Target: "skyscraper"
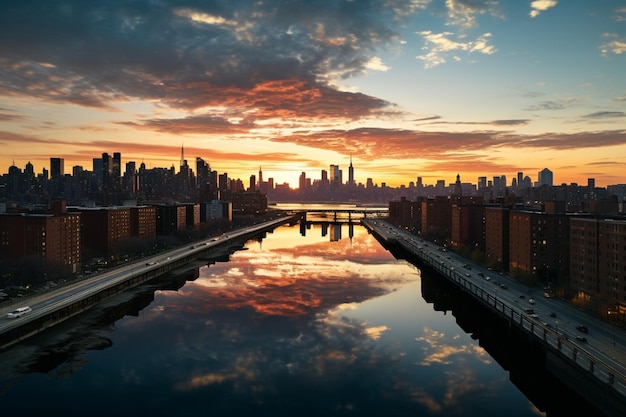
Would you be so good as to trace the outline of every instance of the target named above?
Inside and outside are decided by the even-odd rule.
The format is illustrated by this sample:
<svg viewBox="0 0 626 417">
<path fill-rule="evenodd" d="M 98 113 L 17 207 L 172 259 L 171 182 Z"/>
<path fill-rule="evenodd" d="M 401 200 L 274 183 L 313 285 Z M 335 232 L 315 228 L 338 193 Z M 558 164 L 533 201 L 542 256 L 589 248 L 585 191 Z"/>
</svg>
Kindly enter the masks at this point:
<svg viewBox="0 0 626 417">
<path fill-rule="evenodd" d="M 352 156 L 350 156 L 350 162 L 348 176 L 349 174 L 348 183 L 351 186 L 355 184 L 354 179 L 354 170 L 352 162 Z"/>
<path fill-rule="evenodd" d="M 341 175 L 342 173 L 338 165 L 330 165 L 330 181 L 331 185 L 335 185 L 336 186 L 342 184 L 342 180 Z"/>
<path fill-rule="evenodd" d="M 62 158 L 50 158 L 50 175 L 51 179 L 56 179 L 60 178 L 64 176 L 64 159 Z"/>
<path fill-rule="evenodd" d="M 538 173 L 538 186 L 546 185 L 549 186 L 553 186 L 553 173 L 548 168 L 544 168 L 543 170 Z"/>
</svg>

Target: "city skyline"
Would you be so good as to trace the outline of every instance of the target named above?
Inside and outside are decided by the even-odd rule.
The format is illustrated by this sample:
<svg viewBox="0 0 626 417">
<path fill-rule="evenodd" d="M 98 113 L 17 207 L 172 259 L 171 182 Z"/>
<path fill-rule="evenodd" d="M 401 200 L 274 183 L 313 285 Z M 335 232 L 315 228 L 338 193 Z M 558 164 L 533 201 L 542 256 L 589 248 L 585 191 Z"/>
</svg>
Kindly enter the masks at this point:
<svg viewBox="0 0 626 417">
<path fill-rule="evenodd" d="M 76 0 L 61 3 L 8 1 L 0 5 L 0 145 L 0 171 L 32 162 L 37 172 L 49 167 L 49 157 L 64 158 L 66 171 L 75 164 L 90 168 L 93 156 L 115 149 L 128 161 L 145 162 L 147 167 L 178 167 L 181 143 L 188 155 L 201 156 L 215 169 L 245 181 L 261 165 L 266 176 L 297 189 L 301 172 L 314 179 L 331 164 L 356 166 L 355 181 L 365 183 L 367 177 L 394 187 L 411 183 L 418 177 L 431 184 L 440 179 L 452 184 L 459 172 L 465 179 L 506 175 L 508 183 L 520 170 L 535 181 L 537 173 L 546 167 L 554 172 L 554 184 L 571 183 L 585 184 L 592 177 L 598 186 L 625 183 L 622 167 L 626 161 L 626 80 L 622 74 L 626 64 L 626 4 L 616 0 L 601 2 L 463 0 L 294 1 L 287 6 L 253 1 L 230 2 L 83 2 Z"/>
<path fill-rule="evenodd" d="M 105 171 L 120 178 L 128 174 L 138 175 L 142 164 L 146 170 L 155 169 L 172 169 L 175 174 L 180 174 L 184 169 L 186 175 L 192 175 L 198 177 L 197 164 L 201 163 L 206 168 L 218 175 L 227 175 L 229 180 L 244 182 L 255 179 L 255 188 L 263 183 L 269 183 L 282 186 L 286 184 L 292 189 L 300 189 L 302 185 L 310 186 L 315 183 L 321 181 L 335 182 L 342 185 L 387 186 L 394 188 L 399 188 L 409 186 L 440 186 L 449 187 L 457 183 L 476 185 L 478 189 L 490 186 L 505 187 L 517 186 L 524 187 L 537 187 L 543 185 L 551 186 L 564 184 L 568 185 L 575 184 L 583 186 L 597 187 L 596 178 L 587 178 L 584 183 L 565 182 L 561 184 L 554 184 L 554 173 L 547 167 L 538 172 L 534 176 L 518 170 L 514 175 L 480 175 L 473 180 L 465 178 L 461 181 L 462 173 L 457 173 L 453 182 L 442 178 L 434 179 L 432 183 L 423 182 L 423 177 L 418 175 L 407 183 L 396 186 L 390 186 L 384 179 L 366 178 L 364 182 L 354 177 L 355 170 L 351 157 L 345 171 L 342 165 L 331 163 L 312 176 L 307 175 L 303 170 L 298 179 L 298 184 L 278 183 L 271 174 L 263 173 L 262 165 L 258 167 L 258 171 L 249 173 L 243 177 L 232 177 L 229 173 L 211 168 L 211 163 L 198 156 L 194 156 L 191 162 L 184 156 L 184 146 L 180 151 L 179 166 L 147 167 L 142 163 L 135 161 L 125 161 L 120 152 L 103 152 L 100 158 L 92 158 L 92 167 L 75 165 L 66 169 L 64 158 L 50 157 L 48 166 L 39 171 L 29 162 L 23 167 L 14 166 L 24 174 L 29 174 L 35 177 L 42 174 L 47 174 L 48 179 L 66 175 L 74 175 L 75 171 L 79 172 L 86 171 L 104 175 Z M 8 171 L 0 176 L 11 173 Z M 607 184 L 611 185 L 624 185 L 622 184 Z"/>
</svg>

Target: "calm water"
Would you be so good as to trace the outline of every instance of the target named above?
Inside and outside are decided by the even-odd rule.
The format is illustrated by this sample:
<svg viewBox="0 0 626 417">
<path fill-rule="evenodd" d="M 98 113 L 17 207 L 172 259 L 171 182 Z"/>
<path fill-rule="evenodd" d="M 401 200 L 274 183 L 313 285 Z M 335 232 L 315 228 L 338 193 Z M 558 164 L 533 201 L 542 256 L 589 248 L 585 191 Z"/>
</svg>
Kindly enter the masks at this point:
<svg viewBox="0 0 626 417">
<path fill-rule="evenodd" d="M 127 315 L 111 324 L 103 324 L 87 336 L 77 331 L 68 342 L 111 340 L 97 349 L 74 348 L 62 362 L 48 351 L 48 360 L 57 359 L 46 371 L 28 372 L 0 379 L 2 415 L 47 416 L 309 416 L 545 416 L 518 387 L 524 381 L 512 383 L 510 374 L 463 328 L 447 306 L 457 298 L 406 261 L 397 260 L 360 226 L 323 227 L 313 224 L 302 237 L 300 226 L 279 228 L 261 241 L 247 242 L 246 249 L 232 254 L 229 260 L 198 269 L 179 289 L 150 291 L 128 305 L 139 305 L 136 315 Z M 550 398 L 561 394 L 544 378 L 533 381 L 536 390 L 552 390 Z M 11 351 L 0 355 L 3 362 L 12 360 Z"/>
</svg>

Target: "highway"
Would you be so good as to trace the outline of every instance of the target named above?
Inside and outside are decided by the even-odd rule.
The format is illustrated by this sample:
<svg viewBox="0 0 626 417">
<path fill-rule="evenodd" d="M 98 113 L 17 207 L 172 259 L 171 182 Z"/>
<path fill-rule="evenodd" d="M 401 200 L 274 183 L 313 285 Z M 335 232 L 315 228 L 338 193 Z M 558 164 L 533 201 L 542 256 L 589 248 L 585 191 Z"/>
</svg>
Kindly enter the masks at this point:
<svg viewBox="0 0 626 417">
<path fill-rule="evenodd" d="M 616 381 L 616 388 L 626 394 L 626 350 L 626 331 L 563 300 L 544 296 L 544 289 L 526 286 L 505 274 L 501 274 L 482 267 L 455 253 L 380 219 L 365 219 L 361 222 L 376 232 L 390 244 L 398 244 L 413 253 L 488 304 L 570 358 L 586 368 L 600 378 L 609 378 L 608 373 L 614 373 Z M 584 326 L 588 332 L 579 330 L 579 326 Z M 596 365 L 600 363 L 607 366 L 603 369 Z"/>
<path fill-rule="evenodd" d="M 283 217 L 274 220 L 228 232 L 219 236 L 212 237 L 153 256 L 123 265 L 97 275 L 56 287 L 52 290 L 40 293 L 23 299 L 21 303 L 11 303 L 0 308 L 0 335 L 4 333 L 27 323 L 46 316 L 66 307 L 134 277 L 159 268 L 165 264 L 170 264 L 215 246 L 225 245 L 229 242 L 235 242 L 239 239 L 276 226 L 286 222 L 288 218 Z M 7 314 L 15 309 L 27 305 L 31 307 L 32 311 L 21 317 L 12 319 L 6 318 Z"/>
</svg>

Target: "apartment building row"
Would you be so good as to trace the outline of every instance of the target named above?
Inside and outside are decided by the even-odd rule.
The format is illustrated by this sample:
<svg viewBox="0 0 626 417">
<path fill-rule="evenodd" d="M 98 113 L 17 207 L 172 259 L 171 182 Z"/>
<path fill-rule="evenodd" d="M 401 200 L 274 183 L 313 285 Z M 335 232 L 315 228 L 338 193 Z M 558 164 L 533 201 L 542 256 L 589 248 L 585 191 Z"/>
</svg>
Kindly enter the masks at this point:
<svg viewBox="0 0 626 417">
<path fill-rule="evenodd" d="M 531 276 L 559 291 L 563 296 L 600 309 L 604 312 L 626 314 L 626 216 L 619 214 L 617 200 L 600 201 L 590 206 L 588 212 L 568 212 L 563 202 L 544 202 L 538 207 L 527 207 L 514 200 L 485 203 L 478 197 L 438 197 L 413 201 L 402 200 L 389 202 L 389 218 L 396 224 L 413 232 L 460 250 L 481 252 L 486 265 L 509 273 L 513 276 Z"/>
<path fill-rule="evenodd" d="M 0 214 L 0 259 L 14 259 L 34 256 L 49 262 L 67 266 L 75 273 L 81 273 L 81 257 L 83 249 L 89 249 L 92 253 L 103 254 L 109 253 L 119 241 L 133 237 L 154 239 L 159 235 L 165 235 L 194 226 L 211 219 L 222 218 L 232 221 L 232 202 L 218 201 L 207 203 L 197 203 L 96 207 L 68 207 L 63 200 L 58 200 L 53 203 L 51 210 L 43 212 L 7 212 Z"/>
</svg>

